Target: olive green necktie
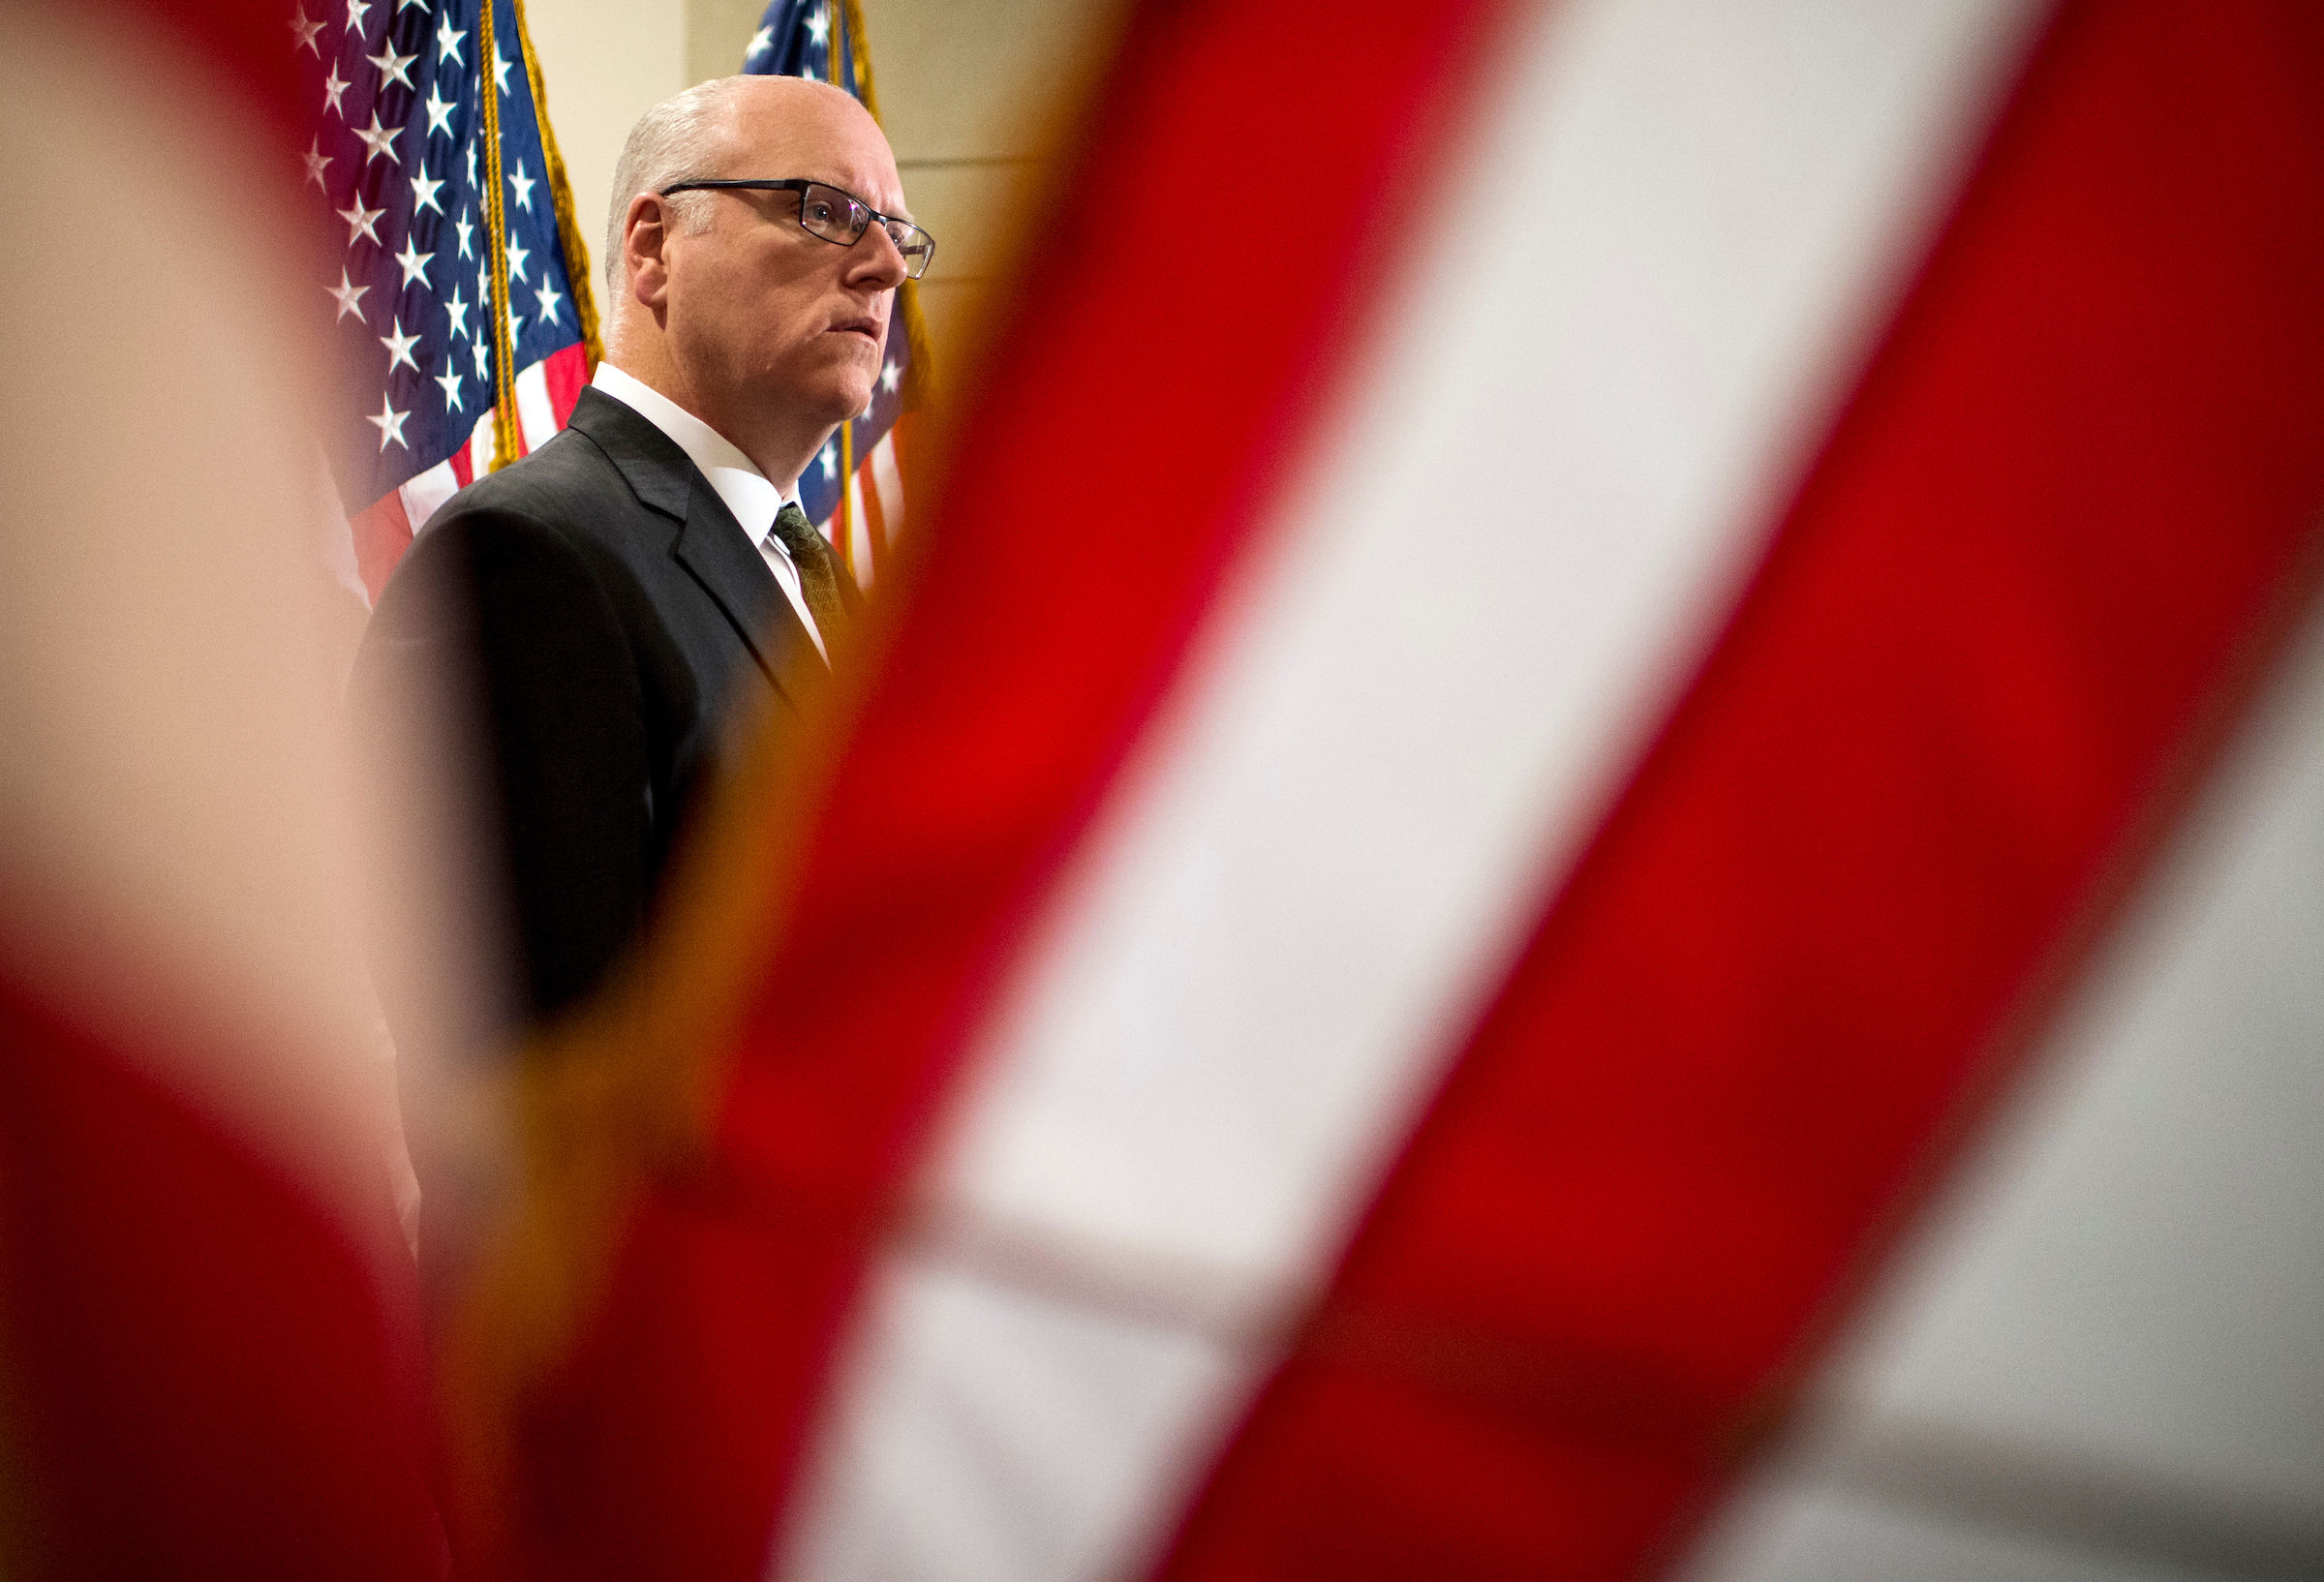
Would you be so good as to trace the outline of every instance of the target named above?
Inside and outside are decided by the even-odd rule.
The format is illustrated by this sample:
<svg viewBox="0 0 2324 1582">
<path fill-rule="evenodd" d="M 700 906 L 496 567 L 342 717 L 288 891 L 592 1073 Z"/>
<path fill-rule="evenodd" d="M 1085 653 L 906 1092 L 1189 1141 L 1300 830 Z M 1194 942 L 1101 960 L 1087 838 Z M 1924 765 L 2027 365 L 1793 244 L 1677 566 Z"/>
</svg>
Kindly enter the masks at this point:
<svg viewBox="0 0 2324 1582">
<path fill-rule="evenodd" d="M 838 573 L 829 545 L 795 502 L 783 503 L 774 523 L 774 531 L 785 547 L 799 574 L 802 592 L 827 652 L 835 657 L 844 638 L 847 616 L 839 592 Z"/>
</svg>

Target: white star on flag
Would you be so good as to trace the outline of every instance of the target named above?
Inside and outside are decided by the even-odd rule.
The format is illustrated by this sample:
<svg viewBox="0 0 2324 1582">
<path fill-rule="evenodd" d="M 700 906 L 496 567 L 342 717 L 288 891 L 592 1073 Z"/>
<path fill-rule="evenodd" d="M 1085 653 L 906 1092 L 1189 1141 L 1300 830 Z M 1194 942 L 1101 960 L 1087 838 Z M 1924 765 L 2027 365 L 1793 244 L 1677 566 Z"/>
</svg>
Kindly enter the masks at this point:
<svg viewBox="0 0 2324 1582">
<path fill-rule="evenodd" d="M 409 411 L 398 411 L 393 409 L 386 394 L 382 392 L 382 413 L 366 416 L 366 420 L 379 428 L 381 435 L 380 448 L 382 453 L 390 441 L 407 446 L 401 431 L 409 416 Z"/>
<path fill-rule="evenodd" d="M 433 253 L 420 253 L 416 250 L 415 237 L 408 234 L 405 250 L 393 256 L 403 272 L 402 289 L 408 289 L 415 280 L 423 287 L 432 286 L 426 275 L 426 266 L 434 257 Z"/>
<path fill-rule="evenodd" d="M 819 9 L 807 17 L 806 27 L 811 42 L 818 46 L 825 46 L 828 38 L 829 24 L 829 17 L 827 10 Z"/>
<path fill-rule="evenodd" d="M 769 51 L 773 45 L 772 30 L 762 26 L 754 35 L 746 54 L 746 60 L 755 60 Z"/>
<path fill-rule="evenodd" d="M 391 319 L 391 336 L 378 338 L 390 355 L 389 374 L 399 365 L 412 367 L 416 374 L 419 370 L 411 353 L 411 348 L 418 344 L 420 337 L 416 335 L 407 335 L 400 329 L 400 316 Z"/>
<path fill-rule="evenodd" d="M 838 472 L 838 464 L 836 447 L 828 442 L 819 454 L 818 459 L 827 479 L 835 477 Z"/>
<path fill-rule="evenodd" d="M 310 20 L 305 16 L 302 0 L 297 8 L 295 16 L 288 24 L 291 31 L 298 36 L 294 48 L 305 47 L 320 58 L 320 49 L 315 41 L 316 35 L 326 25 L 321 20 Z"/>
<path fill-rule="evenodd" d="M 901 372 L 896 362 L 891 359 L 885 363 L 879 379 L 879 386 L 885 391 L 892 394 L 896 391 L 900 383 Z"/>
<path fill-rule="evenodd" d="M 348 271 L 343 264 L 341 284 L 336 288 L 325 286 L 325 291 L 337 300 L 338 308 L 334 323 L 352 314 L 362 322 L 367 319 L 360 307 L 360 299 L 371 288 L 352 284 Z"/>
<path fill-rule="evenodd" d="M 375 106 L 368 129 L 355 129 L 354 136 L 370 149 L 365 161 L 366 167 L 372 160 L 386 158 L 395 164 L 394 141 L 405 128 L 382 128 Z"/>
<path fill-rule="evenodd" d="M 382 73 L 382 92 L 390 78 L 408 88 L 414 87 L 406 69 L 419 57 L 415 54 L 398 54 L 391 41 L 383 40 L 382 54 L 364 57 Z"/>
<path fill-rule="evenodd" d="M 529 420 L 539 428 L 538 380 L 544 361 L 554 428 L 587 375 L 576 326 L 588 287 L 568 273 L 562 250 L 532 229 L 566 200 L 563 173 L 544 167 L 545 116 L 534 101 L 534 65 L 525 40 L 503 25 L 496 46 L 474 8 L 433 0 L 352 0 L 346 37 L 326 51 L 320 37 L 340 17 L 340 0 L 274 0 L 266 11 L 278 18 L 296 10 L 291 51 L 313 31 L 318 58 L 301 93 L 323 84 L 324 102 L 302 101 L 309 141 L 293 167 L 348 227 L 339 275 L 310 274 L 334 305 L 334 330 L 352 318 L 383 349 L 383 365 L 348 343 L 364 374 L 338 416 L 377 413 L 382 443 L 338 482 L 351 495 L 413 487 L 413 501 L 436 501 L 452 490 L 454 461 L 469 452 L 478 421 L 490 421 L 500 384 L 525 372 Z M 357 559 L 367 585 L 382 583 L 402 552 L 401 540 L 364 549 Z M 470 96 L 496 92 L 507 138 L 497 153 Z M 351 507 L 351 530 L 364 545 L 377 522 Z M 424 380 L 443 392 L 440 407 L 417 388 Z M 839 29 L 837 0 L 802 0 L 826 6 Z M 395 167 L 376 175 L 374 161 Z"/>
<path fill-rule="evenodd" d="M 384 213 L 383 209 L 366 209 L 358 194 L 352 196 L 351 208 L 335 211 L 350 225 L 349 248 L 352 247 L 359 236 L 370 240 L 376 245 L 383 246 L 376 231 L 376 221 Z"/>
</svg>

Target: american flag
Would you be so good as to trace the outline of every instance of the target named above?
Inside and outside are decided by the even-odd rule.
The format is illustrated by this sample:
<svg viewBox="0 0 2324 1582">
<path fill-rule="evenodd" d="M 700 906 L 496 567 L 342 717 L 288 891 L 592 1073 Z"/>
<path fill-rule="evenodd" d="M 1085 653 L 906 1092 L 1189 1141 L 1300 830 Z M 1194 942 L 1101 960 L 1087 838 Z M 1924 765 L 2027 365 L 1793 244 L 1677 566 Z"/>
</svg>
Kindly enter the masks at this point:
<svg viewBox="0 0 2324 1582">
<path fill-rule="evenodd" d="M 861 586 L 872 587 L 879 564 L 902 528 L 904 453 L 928 361 L 914 282 L 902 285 L 889 327 L 881 374 L 866 410 L 832 437 L 799 482 L 802 506 L 837 547 Z M 792 76 L 841 85 L 877 116 L 877 102 L 859 5 L 849 0 L 772 0 L 745 54 L 744 74 Z"/>
<path fill-rule="evenodd" d="M 352 0 L 311 11 L 302 0 L 287 22 L 314 120 L 304 160 L 307 187 L 329 208 L 342 249 L 321 289 L 329 297 L 334 350 L 361 402 L 322 425 L 363 583 L 375 599 L 414 533 L 460 486 L 544 441 L 562 426 L 594 365 L 596 335 L 586 259 L 517 0 Z"/>
</svg>

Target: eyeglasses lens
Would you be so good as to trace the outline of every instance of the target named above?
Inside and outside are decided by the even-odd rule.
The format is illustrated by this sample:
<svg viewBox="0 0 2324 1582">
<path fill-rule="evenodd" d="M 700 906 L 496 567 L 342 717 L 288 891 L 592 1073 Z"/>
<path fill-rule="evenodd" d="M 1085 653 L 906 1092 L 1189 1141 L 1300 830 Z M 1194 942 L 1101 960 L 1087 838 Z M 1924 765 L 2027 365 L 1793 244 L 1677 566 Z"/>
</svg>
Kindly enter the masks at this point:
<svg viewBox="0 0 2324 1582">
<path fill-rule="evenodd" d="M 933 258 L 933 242 L 925 231 L 905 222 L 891 221 L 885 226 L 890 237 L 904 261 L 908 276 L 916 280 L 923 275 Z"/>
<path fill-rule="evenodd" d="M 871 222 L 872 211 L 841 191 L 811 184 L 801 195 L 800 224 L 815 235 L 843 246 L 851 246 L 861 238 Z M 933 241 L 925 231 L 903 220 L 885 220 L 883 228 L 904 261 L 909 278 L 919 279 L 933 259 Z"/>
<path fill-rule="evenodd" d="M 870 211 L 843 194 L 819 186 L 810 186 L 801 195 L 800 224 L 812 233 L 839 244 L 849 245 L 860 237 L 870 221 Z"/>
</svg>

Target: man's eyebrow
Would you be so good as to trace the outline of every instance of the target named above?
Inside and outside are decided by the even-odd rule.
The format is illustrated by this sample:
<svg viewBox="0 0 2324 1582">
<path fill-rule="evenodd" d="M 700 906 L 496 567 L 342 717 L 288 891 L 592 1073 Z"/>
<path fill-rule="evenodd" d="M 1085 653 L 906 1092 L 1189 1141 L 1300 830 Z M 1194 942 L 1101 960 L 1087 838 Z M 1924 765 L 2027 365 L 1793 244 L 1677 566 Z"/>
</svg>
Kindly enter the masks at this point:
<svg viewBox="0 0 2324 1582">
<path fill-rule="evenodd" d="M 909 213 L 902 210 L 878 210 L 876 206 L 845 183 L 820 176 L 810 175 L 804 178 L 841 192 L 856 201 L 888 217 L 906 221 L 916 225 Z"/>
</svg>

